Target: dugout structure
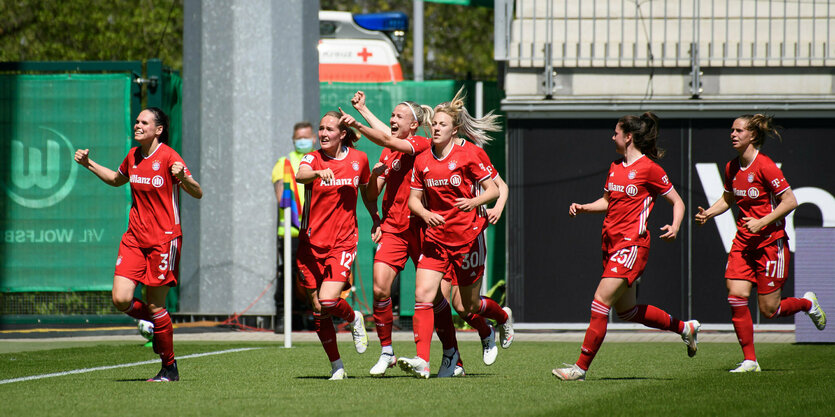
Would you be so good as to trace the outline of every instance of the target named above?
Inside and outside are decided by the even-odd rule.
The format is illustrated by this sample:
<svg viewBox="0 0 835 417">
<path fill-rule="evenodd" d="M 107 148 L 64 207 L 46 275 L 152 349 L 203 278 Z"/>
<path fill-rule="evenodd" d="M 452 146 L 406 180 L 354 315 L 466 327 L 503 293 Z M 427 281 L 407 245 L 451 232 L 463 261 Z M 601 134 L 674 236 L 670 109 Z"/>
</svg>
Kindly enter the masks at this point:
<svg viewBox="0 0 835 417">
<path fill-rule="evenodd" d="M 120 239 L 127 227 L 130 193 L 129 187 L 108 187 L 73 161 L 74 149 L 90 148 L 95 160 L 112 169 L 120 163 L 134 143 L 132 139 L 133 122 L 143 106 L 161 107 L 171 117 L 170 145 L 179 151 L 181 140 L 181 80 L 179 74 L 163 66 L 160 60 L 150 59 L 144 62 L 32 62 L 0 63 L 0 183 L 3 187 L 0 204 L 0 324 L 133 321 L 115 310 L 110 300 L 114 261 Z M 176 312 L 177 298 L 174 290 L 169 298 L 169 309 Z"/>
</svg>

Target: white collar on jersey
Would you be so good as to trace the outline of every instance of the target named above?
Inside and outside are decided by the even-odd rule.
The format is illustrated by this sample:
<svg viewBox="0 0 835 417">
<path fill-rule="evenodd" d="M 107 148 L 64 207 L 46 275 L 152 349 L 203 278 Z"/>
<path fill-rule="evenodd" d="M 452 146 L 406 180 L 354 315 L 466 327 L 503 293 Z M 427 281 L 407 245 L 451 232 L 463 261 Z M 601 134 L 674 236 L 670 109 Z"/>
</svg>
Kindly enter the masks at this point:
<svg viewBox="0 0 835 417">
<path fill-rule="evenodd" d="M 342 160 L 346 158 L 349 152 L 349 148 L 346 146 L 342 146 L 340 150 L 340 151 L 345 153 L 340 157 L 330 157 L 327 153 L 323 151 L 322 153 L 326 158 L 334 160 Z M 337 155 L 339 155 L 339 152 L 337 152 Z"/>
<path fill-rule="evenodd" d="M 645 157 L 645 154 L 642 154 L 639 158 L 635 159 L 632 163 L 628 164 L 626 164 L 626 159 L 624 156 L 622 164 L 624 167 L 628 167 L 634 164 L 638 161 Z"/>
<path fill-rule="evenodd" d="M 461 138 L 462 142 L 459 142 L 456 140 L 460 138 L 453 138 L 453 145 L 450 149 L 450 152 L 446 155 L 442 157 L 438 157 L 434 152 L 434 146 L 430 144 L 430 151 L 433 157 L 437 160 L 441 161 L 445 159 L 452 153 L 456 146 L 463 146 L 466 141 L 465 139 Z"/>
<path fill-rule="evenodd" d="M 757 149 L 751 161 L 747 166 L 743 167 L 742 167 L 740 163 L 740 171 L 744 171 L 751 167 L 751 166 L 757 158 L 759 154 L 759 150 Z"/>
<path fill-rule="evenodd" d="M 149 158 L 157 152 L 161 147 L 164 143 L 160 142 L 154 150 L 150 154 L 146 155 L 143 153 L 140 145 L 140 153 L 143 159 L 145 159 Z"/>
</svg>

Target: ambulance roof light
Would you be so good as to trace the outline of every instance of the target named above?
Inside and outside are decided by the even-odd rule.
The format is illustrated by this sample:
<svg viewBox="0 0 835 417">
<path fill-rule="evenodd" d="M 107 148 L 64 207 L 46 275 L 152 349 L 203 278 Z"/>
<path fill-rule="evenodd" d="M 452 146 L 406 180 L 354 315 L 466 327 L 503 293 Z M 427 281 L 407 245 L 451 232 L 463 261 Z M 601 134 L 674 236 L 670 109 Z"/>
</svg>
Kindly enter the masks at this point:
<svg viewBox="0 0 835 417">
<path fill-rule="evenodd" d="M 368 30 L 385 31 L 385 32 L 396 31 L 403 31 L 408 30 L 408 17 L 404 12 L 391 11 L 393 12 L 388 12 L 365 14 L 357 14 L 353 15 L 354 21 L 361 27 Z"/>
</svg>

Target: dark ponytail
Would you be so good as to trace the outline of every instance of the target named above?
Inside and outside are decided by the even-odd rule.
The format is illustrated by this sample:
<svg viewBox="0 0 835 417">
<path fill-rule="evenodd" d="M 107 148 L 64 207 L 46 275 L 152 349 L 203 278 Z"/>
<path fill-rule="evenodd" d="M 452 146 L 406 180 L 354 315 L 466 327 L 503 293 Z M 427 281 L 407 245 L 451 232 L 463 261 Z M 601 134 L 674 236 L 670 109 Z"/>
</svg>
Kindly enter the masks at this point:
<svg viewBox="0 0 835 417">
<path fill-rule="evenodd" d="M 657 146 L 657 139 L 659 131 L 658 125 L 659 121 L 658 117 L 651 112 L 646 112 L 639 117 L 630 115 L 622 117 L 617 121 L 624 134 L 631 134 L 633 143 L 637 149 L 638 149 L 644 154 L 655 160 L 662 158 L 666 152 Z"/>
<path fill-rule="evenodd" d="M 168 143 L 169 139 L 169 119 L 167 115 L 159 108 L 155 107 L 149 107 L 144 110 L 151 112 L 154 116 L 154 121 L 157 126 L 163 126 L 163 130 L 158 139 L 160 143 Z"/>
</svg>

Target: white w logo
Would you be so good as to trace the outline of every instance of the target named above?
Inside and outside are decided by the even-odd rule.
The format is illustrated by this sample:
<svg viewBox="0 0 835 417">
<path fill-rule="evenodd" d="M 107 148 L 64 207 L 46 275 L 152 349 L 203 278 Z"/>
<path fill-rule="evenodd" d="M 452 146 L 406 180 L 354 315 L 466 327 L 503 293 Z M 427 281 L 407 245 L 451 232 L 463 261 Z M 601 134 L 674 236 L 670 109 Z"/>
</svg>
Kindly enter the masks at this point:
<svg viewBox="0 0 835 417">
<path fill-rule="evenodd" d="M 49 189 L 55 186 L 59 179 L 60 155 L 60 145 L 56 142 L 52 140 L 47 140 L 46 159 L 46 169 L 44 169 L 43 159 L 41 150 L 30 146 L 28 150 L 29 157 L 27 173 L 27 165 L 24 160 L 25 156 L 24 144 L 14 139 L 11 143 L 11 180 L 14 185 L 21 189 L 26 190 L 36 186 L 42 189 Z"/>
<path fill-rule="evenodd" d="M 63 200 L 71 191 L 75 184 L 78 169 L 76 164 L 61 161 L 61 153 L 72 151 L 73 146 L 66 136 L 56 130 L 41 125 L 39 128 L 51 133 L 54 139 L 45 139 L 46 146 L 45 150 L 30 146 L 19 140 L 11 140 L 10 159 L 10 181 L 6 184 L 1 184 L 10 198 L 18 204 L 25 207 L 38 209 L 52 206 Z M 61 168 L 63 163 L 66 172 L 62 173 Z"/>
</svg>

